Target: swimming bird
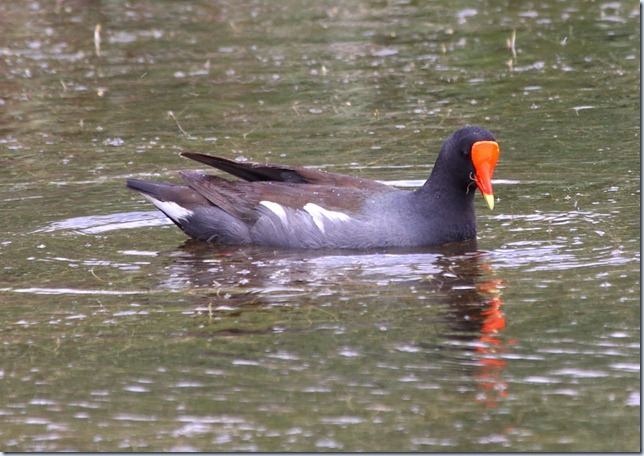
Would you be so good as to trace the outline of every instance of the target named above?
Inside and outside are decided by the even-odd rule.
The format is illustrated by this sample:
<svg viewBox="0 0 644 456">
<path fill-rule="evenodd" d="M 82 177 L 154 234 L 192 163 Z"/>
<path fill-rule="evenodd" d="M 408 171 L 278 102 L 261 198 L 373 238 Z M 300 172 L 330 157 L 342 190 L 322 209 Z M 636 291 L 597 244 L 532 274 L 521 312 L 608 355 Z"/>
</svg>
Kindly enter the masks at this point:
<svg viewBox="0 0 644 456">
<path fill-rule="evenodd" d="M 476 238 L 477 226 L 474 205 L 475 188 L 479 188 L 490 210 L 495 206 L 491 180 L 500 152 L 495 136 L 485 128 L 467 125 L 453 133 L 443 143 L 429 178 L 416 190 L 402 190 L 373 180 L 303 167 L 236 161 L 194 152 L 182 152 L 182 156 L 216 168 L 238 178 L 233 180 L 195 171 L 180 171 L 183 185 L 127 178 L 127 187 L 140 193 L 166 215 L 189 236 L 206 242 L 229 244 L 251 244 L 276 247 L 313 249 L 326 248 L 365 249 L 383 247 L 409 247 L 432 246 Z"/>
</svg>

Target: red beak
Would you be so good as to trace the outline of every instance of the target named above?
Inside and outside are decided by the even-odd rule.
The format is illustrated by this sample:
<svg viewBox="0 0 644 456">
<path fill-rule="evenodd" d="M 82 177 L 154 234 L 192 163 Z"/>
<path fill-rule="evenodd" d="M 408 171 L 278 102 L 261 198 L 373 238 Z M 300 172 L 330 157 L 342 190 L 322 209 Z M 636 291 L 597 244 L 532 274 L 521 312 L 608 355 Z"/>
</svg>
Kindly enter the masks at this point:
<svg viewBox="0 0 644 456">
<path fill-rule="evenodd" d="M 472 144 L 471 155 L 475 170 L 475 181 L 490 209 L 494 209 L 494 199 L 491 179 L 500 154 L 499 145 L 494 141 L 479 141 Z"/>
</svg>

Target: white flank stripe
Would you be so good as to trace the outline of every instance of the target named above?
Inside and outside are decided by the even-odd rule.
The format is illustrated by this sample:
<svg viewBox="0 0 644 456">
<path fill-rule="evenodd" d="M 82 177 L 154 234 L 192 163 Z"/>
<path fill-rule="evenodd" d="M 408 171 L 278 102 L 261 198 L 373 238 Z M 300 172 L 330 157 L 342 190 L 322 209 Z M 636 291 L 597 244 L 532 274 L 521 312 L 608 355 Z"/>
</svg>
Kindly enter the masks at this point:
<svg viewBox="0 0 644 456">
<path fill-rule="evenodd" d="M 321 232 L 325 232 L 325 228 L 324 223 L 325 220 L 334 221 L 347 221 L 351 219 L 348 215 L 341 212 L 327 210 L 322 207 L 317 205 L 313 203 L 308 203 L 302 208 L 310 214 L 314 222 Z"/>
<path fill-rule="evenodd" d="M 285 225 L 287 222 L 287 215 L 285 209 L 279 204 L 274 202 L 268 201 L 260 201 L 259 204 L 265 207 L 278 216 L 282 221 Z"/>
<path fill-rule="evenodd" d="M 185 220 L 194 214 L 193 211 L 187 209 L 183 207 L 176 203 L 167 201 L 161 201 L 154 198 L 148 195 L 143 194 L 144 197 L 158 208 L 173 220 L 177 220 L 181 219 Z"/>
</svg>

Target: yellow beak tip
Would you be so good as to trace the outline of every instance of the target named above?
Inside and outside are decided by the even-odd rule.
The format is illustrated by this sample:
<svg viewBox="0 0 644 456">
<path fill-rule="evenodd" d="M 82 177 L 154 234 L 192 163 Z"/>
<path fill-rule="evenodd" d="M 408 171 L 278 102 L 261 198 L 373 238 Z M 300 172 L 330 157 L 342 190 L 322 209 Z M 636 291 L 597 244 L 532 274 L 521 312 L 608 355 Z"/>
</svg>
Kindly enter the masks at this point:
<svg viewBox="0 0 644 456">
<path fill-rule="evenodd" d="M 494 208 L 494 196 L 491 194 L 483 194 L 483 196 L 490 210 L 493 210 Z"/>
</svg>

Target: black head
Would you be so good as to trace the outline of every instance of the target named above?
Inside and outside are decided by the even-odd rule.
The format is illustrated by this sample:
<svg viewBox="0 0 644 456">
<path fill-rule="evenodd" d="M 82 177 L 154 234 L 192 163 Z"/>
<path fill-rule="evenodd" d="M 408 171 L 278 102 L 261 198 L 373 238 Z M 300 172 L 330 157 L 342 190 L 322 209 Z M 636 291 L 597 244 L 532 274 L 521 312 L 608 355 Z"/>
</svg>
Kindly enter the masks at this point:
<svg viewBox="0 0 644 456">
<path fill-rule="evenodd" d="M 475 169 L 471 154 L 473 145 L 477 142 L 482 141 L 496 141 L 495 136 L 489 131 L 481 127 L 475 126 L 466 126 L 456 131 L 446 139 L 441 148 L 432 173 L 432 178 L 436 174 L 441 175 L 445 183 L 450 182 L 464 188 L 468 187 L 472 182 L 472 178 L 475 174 Z"/>
</svg>

